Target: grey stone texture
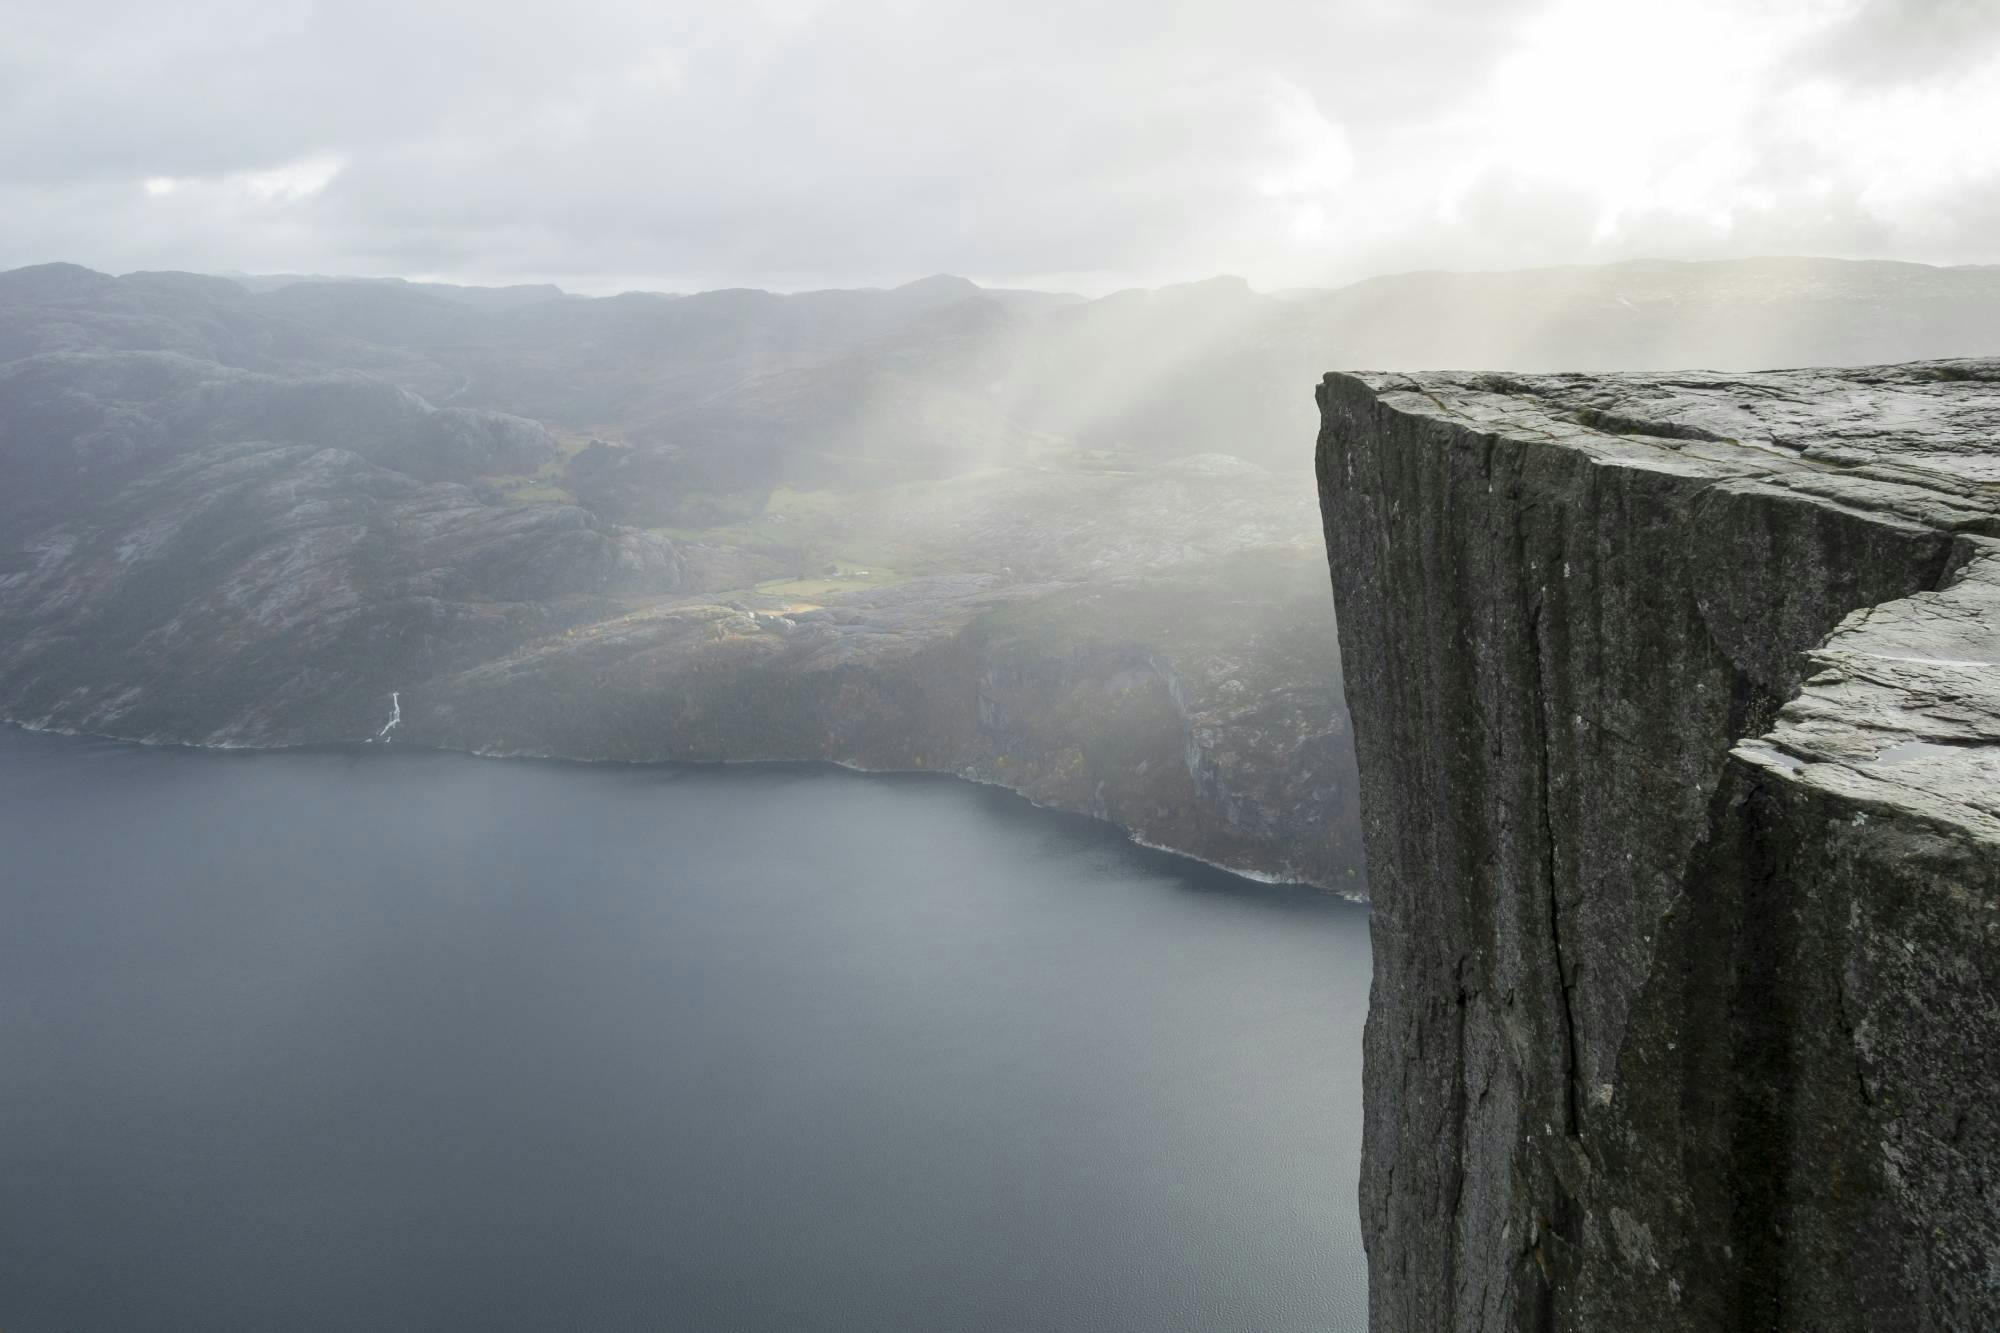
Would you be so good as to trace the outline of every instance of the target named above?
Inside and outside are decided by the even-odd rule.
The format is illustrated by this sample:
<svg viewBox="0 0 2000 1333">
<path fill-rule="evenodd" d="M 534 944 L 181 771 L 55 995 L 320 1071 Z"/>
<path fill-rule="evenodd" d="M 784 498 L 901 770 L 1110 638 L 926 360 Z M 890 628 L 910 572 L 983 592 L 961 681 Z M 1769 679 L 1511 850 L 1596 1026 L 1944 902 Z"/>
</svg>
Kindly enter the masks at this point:
<svg viewBox="0 0 2000 1333">
<path fill-rule="evenodd" d="M 1956 361 L 1864 369 L 1580 376 L 1329 374 L 1320 388 L 1319 476 L 1374 901 L 1374 990 L 1366 1041 L 1366 1143 L 1361 1196 L 1377 1333 L 1534 1329 L 1987 1329 L 2000 1327 L 2000 362 Z"/>
</svg>

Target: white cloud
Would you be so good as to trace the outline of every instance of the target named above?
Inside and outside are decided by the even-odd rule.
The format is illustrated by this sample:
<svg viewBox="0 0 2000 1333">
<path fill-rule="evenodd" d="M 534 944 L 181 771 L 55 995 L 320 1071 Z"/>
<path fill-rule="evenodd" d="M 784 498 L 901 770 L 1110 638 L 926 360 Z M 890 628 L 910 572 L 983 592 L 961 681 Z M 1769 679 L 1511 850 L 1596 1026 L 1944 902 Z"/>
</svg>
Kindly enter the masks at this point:
<svg viewBox="0 0 2000 1333">
<path fill-rule="evenodd" d="M 234 193 L 258 204 L 279 204 L 296 202 L 320 193 L 329 185 L 346 165 L 338 154 L 321 154 L 267 170 L 233 173 L 216 182 L 222 190 Z"/>
<path fill-rule="evenodd" d="M 68 257 L 106 267 L 267 267 L 563 280 L 573 286 L 876 283 L 939 270 L 1090 286 L 1240 272 L 1267 286 L 1340 279 L 1389 268 L 1501 266 L 1625 257 L 1798 251 L 2000 260 L 2000 13 L 1978 0 L 1707 0 L 1667 6 L 1630 0 L 1193 0 L 1166 10 L 1134 0 L 977 6 L 968 0 L 775 0 L 732 6 L 569 0 L 560 24 L 512 0 L 356 0 L 336 6 L 211 0 L 181 17 L 132 0 L 79 0 L 60 8 L 0 0 L 11 40 L 0 54 L 0 265 Z"/>
<path fill-rule="evenodd" d="M 1903 80 L 1853 80 L 1824 61 L 1858 23 L 1880 27 L 1880 5 L 1847 0 L 1692 0 L 1672 7 L 1615 0 L 1558 0 L 1524 19 L 1481 79 L 1437 114 L 1382 128 L 1354 183 L 1359 201 L 1348 217 L 1349 253 L 1326 256 L 1333 271 L 1410 266 L 1470 267 L 1592 261 L 1639 256 L 1704 257 L 1793 251 L 1965 261 L 2000 259 L 2000 240 L 1977 211 L 1954 207 L 1984 198 L 2000 177 L 2000 50 L 1971 62 L 1956 50 L 1940 71 L 1906 68 Z M 2000 11 L 1990 11 L 1988 26 L 2000 34 Z"/>
<path fill-rule="evenodd" d="M 276 224 L 298 227 L 297 209 L 327 189 L 345 167 L 345 160 L 336 154 L 320 154 L 269 169 L 228 173 L 216 176 L 150 176 L 140 183 L 145 197 L 155 202 L 149 214 L 156 227 L 169 212 L 180 228 L 217 234 L 252 230 Z"/>
</svg>

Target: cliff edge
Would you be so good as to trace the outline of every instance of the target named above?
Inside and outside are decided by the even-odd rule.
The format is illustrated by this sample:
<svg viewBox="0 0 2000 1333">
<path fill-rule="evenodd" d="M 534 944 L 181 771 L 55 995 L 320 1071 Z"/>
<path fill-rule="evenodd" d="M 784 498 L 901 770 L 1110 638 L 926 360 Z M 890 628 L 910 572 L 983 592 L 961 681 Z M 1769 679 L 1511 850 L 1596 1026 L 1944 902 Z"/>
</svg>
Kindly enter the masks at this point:
<svg viewBox="0 0 2000 1333">
<path fill-rule="evenodd" d="M 1374 989 L 1366 1041 L 1366 1139 L 1361 1200 L 1377 1333 L 1520 1329 L 1962 1329 L 2000 1327 L 2000 361 L 1754 374 L 1534 376 L 1328 374 L 1320 388 L 1319 481 L 1354 731 L 1374 907 Z"/>
</svg>

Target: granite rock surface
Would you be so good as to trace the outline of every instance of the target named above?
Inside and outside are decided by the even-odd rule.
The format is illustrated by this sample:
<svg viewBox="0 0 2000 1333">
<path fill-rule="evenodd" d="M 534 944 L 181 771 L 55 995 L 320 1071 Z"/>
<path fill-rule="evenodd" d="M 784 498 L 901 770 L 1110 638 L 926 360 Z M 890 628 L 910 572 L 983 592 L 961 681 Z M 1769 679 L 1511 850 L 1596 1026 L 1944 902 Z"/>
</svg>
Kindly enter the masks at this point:
<svg viewBox="0 0 2000 1333">
<path fill-rule="evenodd" d="M 2000 498 L 2000 362 L 1956 362 L 1778 373 L 1552 376 L 1329 374 L 1321 387 L 1320 487 L 1356 743 L 1374 910 L 1374 990 L 1367 1037 L 1363 1208 L 1377 1333 L 1520 1329 L 1973 1329 L 2000 1326 Z"/>
</svg>

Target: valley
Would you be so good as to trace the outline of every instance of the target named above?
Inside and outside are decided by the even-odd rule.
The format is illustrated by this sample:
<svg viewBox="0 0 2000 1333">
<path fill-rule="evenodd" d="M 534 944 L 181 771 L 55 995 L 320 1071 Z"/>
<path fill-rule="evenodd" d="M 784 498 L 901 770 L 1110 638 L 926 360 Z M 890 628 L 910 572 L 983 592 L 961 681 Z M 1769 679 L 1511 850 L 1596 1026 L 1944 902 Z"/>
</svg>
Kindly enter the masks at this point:
<svg viewBox="0 0 2000 1333">
<path fill-rule="evenodd" d="M 484 289 L 397 282 L 101 273 L 57 263 L 0 275 L 0 717 L 34 728 L 202 746 L 293 746 L 373 738 L 397 706 L 393 743 L 502 754 L 630 761 L 823 760 L 871 770 L 951 772 L 1114 823 L 1137 839 L 1247 873 L 1362 893 L 1354 767 L 1310 465 L 1314 380 L 1327 365 L 1464 363 L 1506 369 L 1634 363 L 1890 360 L 1941 348 L 2000 350 L 2000 270 L 1777 260 L 1381 279 L 1333 292 L 1264 296 L 1229 278 L 1097 298 L 987 289 L 943 276 L 888 290 L 571 296 L 551 287 Z"/>
</svg>

